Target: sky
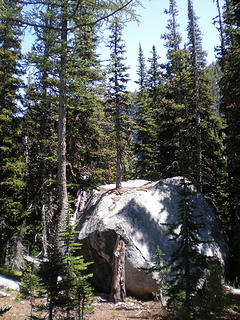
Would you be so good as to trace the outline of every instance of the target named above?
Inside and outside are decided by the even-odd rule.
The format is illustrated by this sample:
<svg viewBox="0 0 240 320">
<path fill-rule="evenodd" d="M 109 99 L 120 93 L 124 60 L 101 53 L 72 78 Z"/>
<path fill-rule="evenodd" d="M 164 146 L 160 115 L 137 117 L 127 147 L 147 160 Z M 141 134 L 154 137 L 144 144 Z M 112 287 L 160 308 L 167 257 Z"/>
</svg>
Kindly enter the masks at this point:
<svg viewBox="0 0 240 320">
<path fill-rule="evenodd" d="M 166 61 L 166 51 L 164 47 L 164 40 L 161 39 L 161 36 L 166 30 L 167 21 L 169 17 L 163 11 L 169 7 L 169 0 L 142 0 L 142 6 L 137 7 L 136 12 L 139 16 L 139 23 L 135 22 L 127 22 L 123 30 L 123 38 L 126 48 L 126 65 L 130 67 L 129 71 L 130 79 L 128 87 L 131 92 L 138 88 L 135 82 L 137 78 L 136 72 L 139 47 L 139 42 L 141 44 L 146 61 L 151 55 L 151 49 L 154 44 L 160 57 L 159 63 Z M 213 18 L 217 16 L 217 8 L 214 0 L 193 0 L 194 11 L 197 17 L 199 17 L 198 23 L 202 34 L 202 44 L 203 48 L 207 53 L 207 63 L 209 64 L 215 60 L 215 55 L 214 48 L 220 44 L 220 38 L 216 26 L 213 25 Z M 186 30 L 187 24 L 187 0 L 176 0 L 179 13 L 178 19 L 179 29 L 183 40 L 183 44 L 187 42 L 187 34 Z M 98 51 L 100 54 L 100 58 L 105 65 L 109 57 L 109 52 L 106 46 L 108 40 L 107 29 L 105 32 L 106 36 L 105 41 L 101 41 L 101 45 Z M 23 46 L 24 53 L 30 49 L 32 37 L 30 33 L 26 32 L 25 40 Z M 224 0 L 220 0 L 220 4 L 223 4 Z"/>
<path fill-rule="evenodd" d="M 164 47 L 164 40 L 161 39 L 161 35 L 166 31 L 168 17 L 163 11 L 169 7 L 169 0 L 143 0 L 142 3 L 144 7 L 138 7 L 136 11 L 139 16 L 140 23 L 134 22 L 128 22 L 123 30 L 123 38 L 127 51 L 125 55 L 126 59 L 126 65 L 130 67 L 129 74 L 130 74 L 129 89 L 132 91 L 138 87 L 134 82 L 138 79 L 136 73 L 139 45 L 140 41 L 146 61 L 151 56 L 150 52 L 154 44 L 160 57 L 159 63 L 166 61 L 166 51 Z M 217 9 L 215 1 L 211 0 L 193 0 L 194 11 L 197 17 L 199 17 L 198 23 L 202 34 L 202 44 L 203 48 L 207 53 L 207 63 L 209 64 L 215 60 L 215 55 L 214 48 L 220 44 L 220 38 L 216 26 L 213 25 L 213 18 L 217 16 Z M 179 29 L 184 43 L 188 42 L 186 38 L 187 34 L 186 30 L 187 24 L 187 0 L 176 0 L 179 13 L 178 19 Z M 104 60 L 109 58 L 109 52 L 102 47 L 100 50 L 102 59 Z M 222 4 L 223 0 L 219 2 Z"/>
</svg>

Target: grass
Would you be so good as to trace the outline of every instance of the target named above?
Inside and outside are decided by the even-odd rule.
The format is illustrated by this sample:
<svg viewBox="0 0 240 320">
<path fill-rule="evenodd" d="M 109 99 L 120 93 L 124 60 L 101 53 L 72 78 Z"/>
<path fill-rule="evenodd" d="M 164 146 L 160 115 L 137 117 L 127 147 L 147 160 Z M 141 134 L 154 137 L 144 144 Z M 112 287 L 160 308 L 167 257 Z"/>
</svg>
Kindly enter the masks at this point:
<svg viewBox="0 0 240 320">
<path fill-rule="evenodd" d="M 11 270 L 5 267 L 0 267 L 0 275 L 10 278 L 14 280 L 20 280 L 21 276 L 22 276 L 22 272 L 20 271 Z"/>
</svg>

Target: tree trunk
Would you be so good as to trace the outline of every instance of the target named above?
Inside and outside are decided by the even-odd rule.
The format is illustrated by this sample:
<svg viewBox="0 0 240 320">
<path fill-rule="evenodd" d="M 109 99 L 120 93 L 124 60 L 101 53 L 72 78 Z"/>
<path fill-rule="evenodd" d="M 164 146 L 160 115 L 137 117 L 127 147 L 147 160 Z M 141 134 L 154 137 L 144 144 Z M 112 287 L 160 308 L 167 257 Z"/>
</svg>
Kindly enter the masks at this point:
<svg viewBox="0 0 240 320">
<path fill-rule="evenodd" d="M 61 241 L 60 242 L 61 233 L 64 229 L 65 221 L 66 216 L 68 207 L 67 182 L 66 171 L 66 76 L 65 72 L 66 68 L 67 44 L 67 20 L 65 14 L 66 9 L 64 4 L 62 10 L 62 31 L 61 35 L 62 47 L 60 66 L 60 85 L 59 108 L 59 124 L 58 147 L 58 177 L 59 197 L 58 202 L 59 206 L 57 222 L 56 239 L 58 247 L 60 247 Z"/>
<path fill-rule="evenodd" d="M 42 223 L 43 227 L 42 236 L 42 253 L 43 257 L 47 257 L 48 248 L 48 244 L 47 229 L 47 224 L 46 213 L 45 204 L 43 204 L 42 207 Z"/>
<path fill-rule="evenodd" d="M 122 180 L 122 150 L 121 133 L 120 114 L 120 109 L 118 95 L 118 91 L 116 95 L 115 117 L 115 121 L 116 139 L 116 150 L 117 154 L 116 171 L 116 189 L 120 189 L 121 188 Z M 115 83 L 116 89 L 118 86 L 117 77 L 116 75 Z"/>
<path fill-rule="evenodd" d="M 26 223 L 26 219 L 24 219 L 19 230 L 20 231 L 17 231 L 15 235 L 11 241 L 10 245 L 13 252 L 13 256 L 10 261 L 10 265 L 13 270 L 19 270 L 19 271 L 24 269 L 26 264 L 25 265 L 24 254 L 24 247 L 23 243 L 24 235 L 24 231 Z"/>
<path fill-rule="evenodd" d="M 197 190 L 198 192 L 202 192 L 202 159 L 201 140 L 201 119 L 199 107 L 199 96 L 198 75 L 197 68 L 195 65 L 195 76 L 194 74 L 195 80 L 195 97 L 196 117 L 196 132 L 197 152 Z"/>
<path fill-rule="evenodd" d="M 218 13 L 219 25 L 219 29 L 221 41 L 221 48 L 222 64 L 222 70 L 224 73 L 225 59 L 225 46 L 224 31 L 223 27 L 221 11 L 220 7 L 219 0 L 216 0 L 216 2 Z"/>
<path fill-rule="evenodd" d="M 126 296 L 125 281 L 125 244 L 123 240 L 120 240 L 120 236 L 118 235 L 116 242 L 116 243 L 113 254 L 113 269 L 112 284 L 110 296 L 110 300 L 111 300 L 115 302 L 121 301 L 125 301 L 124 300 Z"/>
</svg>

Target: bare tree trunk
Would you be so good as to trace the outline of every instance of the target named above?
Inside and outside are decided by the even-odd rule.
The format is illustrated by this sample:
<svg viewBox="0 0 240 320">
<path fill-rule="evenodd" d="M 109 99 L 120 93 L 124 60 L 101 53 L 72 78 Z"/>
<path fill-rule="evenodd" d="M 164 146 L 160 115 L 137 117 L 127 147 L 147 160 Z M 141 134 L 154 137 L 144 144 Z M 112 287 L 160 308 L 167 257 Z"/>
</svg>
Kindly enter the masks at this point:
<svg viewBox="0 0 240 320">
<path fill-rule="evenodd" d="M 124 300 L 126 296 L 125 279 L 125 245 L 123 240 L 120 240 L 120 236 L 118 235 L 116 242 L 116 243 L 113 254 L 113 269 L 112 284 L 110 296 L 110 300 L 111 300 L 115 302 L 121 301 L 125 301 Z"/>
<path fill-rule="evenodd" d="M 48 240 L 47 233 L 47 224 L 46 213 L 45 204 L 43 204 L 42 207 L 42 222 L 43 226 L 42 237 L 42 253 L 43 257 L 47 257 L 48 247 L 48 242 L 47 238 Z"/>
</svg>

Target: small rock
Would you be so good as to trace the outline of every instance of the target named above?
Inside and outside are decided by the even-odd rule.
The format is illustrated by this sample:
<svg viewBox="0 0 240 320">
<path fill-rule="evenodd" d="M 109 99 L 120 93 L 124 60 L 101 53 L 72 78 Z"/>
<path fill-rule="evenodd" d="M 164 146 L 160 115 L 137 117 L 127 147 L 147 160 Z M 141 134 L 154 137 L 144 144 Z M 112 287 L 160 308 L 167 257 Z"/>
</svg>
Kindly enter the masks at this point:
<svg viewBox="0 0 240 320">
<path fill-rule="evenodd" d="M 20 287 L 18 282 L 14 280 L 8 278 L 4 276 L 0 275 L 0 285 L 1 287 L 11 289 L 9 290 L 19 291 Z"/>
</svg>

